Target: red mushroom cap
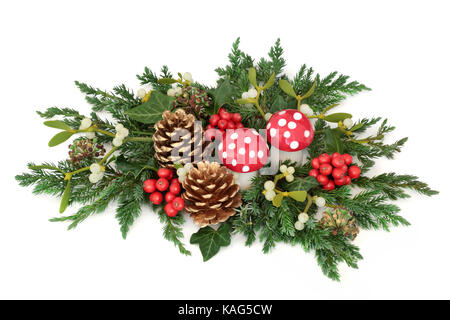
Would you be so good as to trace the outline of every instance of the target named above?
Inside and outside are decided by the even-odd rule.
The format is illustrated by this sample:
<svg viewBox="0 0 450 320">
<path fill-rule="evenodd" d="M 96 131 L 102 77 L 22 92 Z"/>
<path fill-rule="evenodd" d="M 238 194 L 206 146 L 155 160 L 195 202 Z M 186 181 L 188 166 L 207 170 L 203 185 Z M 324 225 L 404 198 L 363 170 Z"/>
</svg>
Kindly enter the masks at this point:
<svg viewBox="0 0 450 320">
<path fill-rule="evenodd" d="M 221 162 L 229 169 L 235 172 L 243 173 L 256 171 L 262 167 L 267 162 L 269 151 L 269 147 L 264 139 L 256 130 L 247 128 L 237 129 L 227 130 L 226 133 L 218 147 L 218 156 Z"/>
<path fill-rule="evenodd" d="M 267 132 L 267 136 L 269 143 L 281 150 L 285 151 L 292 152 L 304 149 L 311 144 L 314 138 L 314 130 L 312 125 L 308 118 L 302 113 L 294 109 L 284 109 L 273 114 L 266 126 Z"/>
</svg>

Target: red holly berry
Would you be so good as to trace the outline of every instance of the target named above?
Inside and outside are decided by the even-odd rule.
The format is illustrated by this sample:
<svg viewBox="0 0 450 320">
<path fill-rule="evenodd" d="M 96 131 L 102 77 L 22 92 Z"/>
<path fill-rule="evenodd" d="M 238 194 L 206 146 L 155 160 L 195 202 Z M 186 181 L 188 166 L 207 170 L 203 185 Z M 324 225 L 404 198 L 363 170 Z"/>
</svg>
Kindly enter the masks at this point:
<svg viewBox="0 0 450 320">
<path fill-rule="evenodd" d="M 235 125 L 233 121 L 228 121 L 226 129 L 235 129 Z"/>
<path fill-rule="evenodd" d="M 219 119 L 220 121 L 220 116 L 216 114 L 215 114 L 211 115 L 211 116 L 209 120 L 210 124 L 214 127 L 217 126 Z"/>
<path fill-rule="evenodd" d="M 336 169 L 333 169 L 332 173 L 333 177 L 336 181 L 336 179 L 341 179 L 345 174 L 344 170 L 343 170 L 339 168 L 335 168 Z"/>
<path fill-rule="evenodd" d="M 348 168 L 348 166 L 344 164 L 343 166 L 339 167 L 341 169 L 345 172 L 347 172 Z"/>
<path fill-rule="evenodd" d="M 312 169 L 311 171 L 310 169 L 309 176 L 316 177 L 317 179 L 317 177 L 320 173 L 318 169 Z"/>
<path fill-rule="evenodd" d="M 335 179 L 334 181 L 336 185 L 340 186 L 344 185 L 346 180 L 345 178 L 346 176 L 341 177 L 343 178 Z"/>
<path fill-rule="evenodd" d="M 331 158 L 334 159 L 336 157 L 341 156 L 341 154 L 337 152 L 336 152 L 332 154 Z"/>
<path fill-rule="evenodd" d="M 145 181 L 144 180 L 143 186 L 143 190 L 147 193 L 153 193 L 156 189 L 156 179 L 149 179 Z"/>
<path fill-rule="evenodd" d="M 179 179 L 178 178 L 174 178 L 169 182 L 172 184 L 180 184 Z"/>
<path fill-rule="evenodd" d="M 157 172 L 157 173 L 160 178 L 169 178 L 171 174 L 171 170 L 167 168 L 160 168 Z"/>
<path fill-rule="evenodd" d="M 324 163 L 330 163 L 331 160 L 331 156 L 325 153 L 321 154 L 318 158 L 318 159 L 321 164 Z"/>
<path fill-rule="evenodd" d="M 344 183 L 345 185 L 349 185 L 351 182 L 351 178 L 347 175 L 348 176 L 344 176 Z"/>
<path fill-rule="evenodd" d="M 323 189 L 330 191 L 334 189 L 335 189 L 335 186 L 334 182 L 330 180 L 327 184 L 323 186 Z"/>
<path fill-rule="evenodd" d="M 240 123 L 242 120 L 242 116 L 238 113 L 234 113 L 232 116 L 232 120 L 236 123 Z"/>
<path fill-rule="evenodd" d="M 243 124 L 239 122 L 240 123 L 238 123 L 235 125 L 236 129 L 240 129 L 245 127 L 244 126 Z"/>
<path fill-rule="evenodd" d="M 228 121 L 224 119 L 220 119 L 222 120 L 219 120 L 218 125 L 219 128 L 223 130 L 226 129 L 228 122 Z"/>
<path fill-rule="evenodd" d="M 181 192 L 181 188 L 180 184 L 174 183 L 176 184 L 171 184 L 169 189 L 171 193 L 175 194 L 176 195 L 180 193 Z"/>
<path fill-rule="evenodd" d="M 163 196 L 161 192 L 155 191 L 157 192 L 152 193 L 149 197 L 149 199 L 153 204 L 157 205 L 161 204 L 163 200 Z"/>
<path fill-rule="evenodd" d="M 321 164 L 320 169 L 320 174 L 327 176 L 331 174 L 333 169 L 331 165 L 328 163 L 323 163 L 325 164 Z"/>
<path fill-rule="evenodd" d="M 172 217 L 176 216 L 178 212 L 173 206 L 172 203 L 167 203 L 164 208 L 165 212 L 166 212 L 167 216 Z"/>
<path fill-rule="evenodd" d="M 224 109 L 226 108 L 221 107 L 218 111 L 218 113 L 217 113 L 220 118 L 222 118 L 222 114 L 225 112 L 228 112 Z"/>
<path fill-rule="evenodd" d="M 168 203 L 173 201 L 177 196 L 174 194 L 170 192 L 168 192 L 164 195 L 166 196 L 164 197 L 166 202 Z"/>
<path fill-rule="evenodd" d="M 324 185 L 325 185 L 329 182 L 329 178 L 327 176 L 321 175 L 319 174 L 316 178 L 319 183 L 319 184 Z"/>
<path fill-rule="evenodd" d="M 226 109 L 221 108 L 221 110 L 219 110 L 219 114 L 220 118 L 228 121 L 231 120 L 232 116 L 233 115 L 225 110 Z"/>
<path fill-rule="evenodd" d="M 311 164 L 313 168 L 318 169 L 320 168 L 320 162 L 318 158 L 314 158 L 313 160 L 312 158 Z"/>
<path fill-rule="evenodd" d="M 349 154 L 343 154 L 342 156 L 345 162 L 345 164 L 349 165 L 351 164 L 353 160 L 351 155 Z"/>
<path fill-rule="evenodd" d="M 331 164 L 336 168 L 338 168 L 346 164 L 345 163 L 345 162 L 342 156 L 336 156 L 336 157 L 332 159 Z"/>
<path fill-rule="evenodd" d="M 358 167 L 354 165 L 348 169 L 348 175 L 349 175 L 351 179 L 355 179 L 360 177 L 361 171 L 362 170 Z"/>
<path fill-rule="evenodd" d="M 185 201 L 181 197 L 177 197 L 173 200 L 172 205 L 173 206 L 175 210 L 179 211 L 183 209 L 185 205 Z"/>
<path fill-rule="evenodd" d="M 157 180 L 156 184 L 156 188 L 160 191 L 166 191 L 169 186 L 169 182 L 168 180 L 164 178 L 161 178 Z"/>
</svg>

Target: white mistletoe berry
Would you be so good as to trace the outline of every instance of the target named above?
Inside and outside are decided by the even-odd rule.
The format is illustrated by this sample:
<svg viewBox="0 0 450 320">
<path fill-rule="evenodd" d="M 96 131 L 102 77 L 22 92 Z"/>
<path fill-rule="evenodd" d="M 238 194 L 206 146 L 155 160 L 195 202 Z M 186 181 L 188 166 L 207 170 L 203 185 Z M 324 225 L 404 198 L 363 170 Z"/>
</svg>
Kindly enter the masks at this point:
<svg viewBox="0 0 450 320">
<path fill-rule="evenodd" d="M 269 121 L 272 116 L 272 114 L 270 113 L 266 113 L 264 117 L 266 121 Z"/>
<path fill-rule="evenodd" d="M 168 88 L 167 94 L 168 96 L 175 97 L 176 92 L 174 88 L 170 88 L 169 90 Z"/>
<path fill-rule="evenodd" d="M 274 190 L 275 186 L 274 182 L 272 181 L 266 181 L 264 184 L 264 189 L 270 191 L 270 190 Z"/>
<path fill-rule="evenodd" d="M 178 96 L 182 94 L 182 89 L 181 87 L 178 87 L 174 88 L 175 92 L 175 96 Z"/>
<path fill-rule="evenodd" d="M 287 170 L 287 172 L 290 174 L 294 174 L 295 172 L 295 168 L 291 166 L 292 167 L 288 167 Z"/>
<path fill-rule="evenodd" d="M 281 173 L 285 173 L 287 170 L 287 166 L 285 165 L 281 165 L 280 167 L 280 171 Z"/>
<path fill-rule="evenodd" d="M 182 75 L 184 80 L 191 82 L 193 82 L 192 74 L 188 72 L 186 72 Z"/>
<path fill-rule="evenodd" d="M 298 216 L 298 221 L 299 221 L 304 224 L 305 223 L 309 220 L 309 217 L 307 213 L 303 212 L 304 213 L 300 213 Z"/>
<path fill-rule="evenodd" d="M 243 98 L 241 99 L 248 99 L 249 98 L 248 93 L 249 92 L 243 92 L 241 97 Z"/>
<path fill-rule="evenodd" d="M 119 137 L 116 136 L 113 140 L 113 142 L 112 142 L 115 147 L 120 147 L 123 143 L 123 138 Z"/>
<path fill-rule="evenodd" d="M 89 128 L 92 124 L 92 120 L 88 118 L 84 118 L 81 122 L 79 129 L 80 130 L 85 130 Z"/>
<path fill-rule="evenodd" d="M 324 207 L 326 203 L 325 199 L 322 197 L 318 197 L 315 201 L 315 202 L 318 208 L 319 207 Z"/>
<path fill-rule="evenodd" d="M 140 99 L 143 99 L 144 98 L 146 94 L 146 90 L 144 88 L 140 88 L 139 90 L 138 88 L 137 95 Z"/>
<path fill-rule="evenodd" d="M 97 173 L 91 173 L 89 176 L 89 181 L 94 184 L 98 182 L 103 178 L 104 174 L 103 172 L 99 172 Z"/>
<path fill-rule="evenodd" d="M 266 200 L 271 201 L 273 200 L 276 194 L 275 195 L 275 191 L 271 190 L 270 190 L 266 192 L 265 195 Z"/>
<path fill-rule="evenodd" d="M 300 111 L 307 116 L 311 116 L 315 113 L 314 112 L 309 105 L 305 104 L 302 104 L 300 107 Z"/>
<path fill-rule="evenodd" d="M 95 132 L 87 132 L 86 135 L 87 138 L 92 140 L 93 139 L 95 138 Z"/>
<path fill-rule="evenodd" d="M 348 118 L 347 118 L 343 121 L 343 125 L 347 128 L 351 128 L 353 126 L 353 122 L 352 119 Z"/>
<path fill-rule="evenodd" d="M 186 176 L 179 176 L 178 179 L 179 182 L 182 183 L 186 180 Z"/>
<path fill-rule="evenodd" d="M 92 165 L 91 163 L 90 169 L 91 173 L 98 173 L 102 171 L 102 170 L 101 166 L 97 163 L 93 163 Z"/>
<path fill-rule="evenodd" d="M 288 182 L 292 182 L 294 180 L 294 176 L 290 174 L 286 176 L 286 181 Z"/>
<path fill-rule="evenodd" d="M 117 125 L 116 123 L 115 130 L 118 131 L 123 130 L 125 127 L 124 128 L 123 124 L 119 123 Z"/>
<path fill-rule="evenodd" d="M 117 124 L 115 128 L 116 130 L 116 138 L 119 138 L 123 140 L 123 139 L 129 135 L 129 130 L 126 128 L 121 124 Z"/>
<path fill-rule="evenodd" d="M 251 88 L 247 93 L 248 93 L 248 97 L 251 98 L 256 98 L 256 97 L 258 93 L 256 89 L 255 88 Z"/>
<path fill-rule="evenodd" d="M 187 174 L 187 170 L 184 168 L 181 168 L 177 169 L 177 174 L 179 177 L 186 176 Z"/>
<path fill-rule="evenodd" d="M 296 222 L 295 222 L 294 226 L 296 230 L 300 231 L 304 229 L 304 224 L 302 222 L 298 221 Z"/>
<path fill-rule="evenodd" d="M 189 173 L 189 172 L 193 166 L 192 163 L 186 163 L 184 166 L 184 168 L 186 172 L 186 174 Z"/>
</svg>

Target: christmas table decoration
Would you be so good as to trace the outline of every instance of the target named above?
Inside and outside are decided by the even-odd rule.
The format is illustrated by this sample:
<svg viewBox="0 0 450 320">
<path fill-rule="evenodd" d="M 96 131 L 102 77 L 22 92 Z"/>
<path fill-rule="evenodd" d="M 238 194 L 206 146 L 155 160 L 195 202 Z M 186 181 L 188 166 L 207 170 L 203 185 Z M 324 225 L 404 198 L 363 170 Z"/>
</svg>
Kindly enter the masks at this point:
<svg viewBox="0 0 450 320">
<path fill-rule="evenodd" d="M 44 125 L 59 131 L 48 142 L 48 147 L 56 147 L 70 140 L 68 158 L 54 163 L 28 164 L 29 172 L 15 176 L 21 186 L 34 186 L 34 194 L 48 194 L 61 198 L 59 212 L 64 213 L 74 204 L 82 205 L 75 212 L 49 219 L 53 222 L 67 222 L 71 230 L 92 215 L 104 212 L 109 206 L 114 205 L 122 236 L 126 238 L 130 228 L 147 207 L 157 214 L 163 224 L 163 236 L 175 244 L 181 253 L 191 255 L 183 240 L 182 225 L 190 219 L 200 229 L 190 236 L 190 243 L 198 246 L 205 262 L 231 243 L 232 235 L 241 234 L 246 238 L 245 245 L 249 246 L 257 240 L 263 242 L 263 252 L 268 253 L 280 242 L 302 247 L 306 252 L 313 252 L 324 274 L 334 280 L 339 280 L 338 264 L 344 262 L 354 269 L 362 257 L 354 241 L 361 230 L 380 229 L 389 231 L 391 227 L 410 224 L 399 214 L 400 208 L 391 202 L 409 197 L 407 189 L 430 196 L 438 193 L 412 175 L 391 172 L 375 175 L 370 172 L 379 157 L 391 159 L 402 149 L 407 137 L 388 144 L 384 138 L 396 128 L 380 117 L 356 119 L 349 113 L 334 112 L 346 97 L 370 89 L 362 84 L 336 72 L 322 77 L 304 64 L 292 79 L 284 73 L 285 63 L 279 39 L 270 50 L 268 56 L 256 62 L 239 48 L 239 38 L 233 45 L 227 66 L 216 69 L 219 79 L 213 88 L 197 82 L 189 72 L 172 74 L 165 65 L 159 75 L 147 68 L 138 77 L 142 87 L 134 91 L 121 84 L 108 91 L 75 81 L 93 110 L 85 116 L 73 108 L 53 107 L 37 114 L 45 120 Z"/>
</svg>

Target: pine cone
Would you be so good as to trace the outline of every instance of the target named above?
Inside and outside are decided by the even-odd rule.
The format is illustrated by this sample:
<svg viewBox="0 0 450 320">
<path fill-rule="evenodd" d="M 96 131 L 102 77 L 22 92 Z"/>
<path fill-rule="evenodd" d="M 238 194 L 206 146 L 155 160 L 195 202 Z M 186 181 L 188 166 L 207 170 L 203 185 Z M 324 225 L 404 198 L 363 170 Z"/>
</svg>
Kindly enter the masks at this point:
<svg viewBox="0 0 450 320">
<path fill-rule="evenodd" d="M 173 103 L 174 108 L 183 108 L 189 114 L 193 114 L 200 118 L 206 117 L 205 108 L 212 106 L 212 99 L 208 96 L 207 92 L 196 87 L 187 86 L 182 88 L 182 92 L 176 99 Z"/>
<path fill-rule="evenodd" d="M 353 216 L 347 211 L 343 209 L 337 208 L 332 210 L 328 208 L 323 214 L 323 218 L 319 221 L 322 227 L 331 229 L 334 235 L 336 235 L 339 233 L 343 233 L 346 237 L 350 237 L 353 241 L 359 233 L 359 229 L 356 225 L 356 222 Z"/>
<path fill-rule="evenodd" d="M 198 158 L 200 162 L 204 154 L 209 151 L 207 147 L 210 143 L 202 139 L 203 134 L 201 125 L 195 126 L 195 117 L 191 114 L 187 114 L 183 109 L 179 109 L 174 112 L 166 111 L 161 115 L 163 119 L 155 124 L 156 131 L 153 137 L 155 152 L 155 157 L 161 166 L 172 168 L 174 163 L 178 163 L 182 164 L 189 163 L 194 163 Z M 194 126 L 198 133 L 194 135 Z M 174 141 L 171 140 L 173 136 Z"/>
<path fill-rule="evenodd" d="M 234 175 L 218 163 L 200 162 L 197 168 L 193 167 L 183 182 L 183 187 L 186 191 L 182 195 L 183 199 L 187 201 L 185 208 L 186 212 L 190 213 L 190 217 L 194 219 L 194 222 L 203 227 L 225 221 L 236 213 L 235 209 L 241 205 L 241 196 L 238 185 L 234 183 Z"/>
</svg>

